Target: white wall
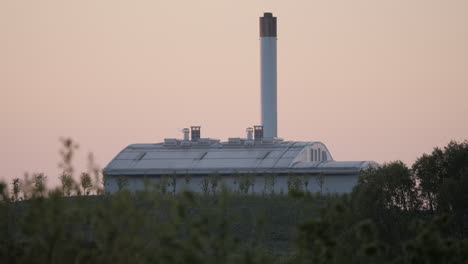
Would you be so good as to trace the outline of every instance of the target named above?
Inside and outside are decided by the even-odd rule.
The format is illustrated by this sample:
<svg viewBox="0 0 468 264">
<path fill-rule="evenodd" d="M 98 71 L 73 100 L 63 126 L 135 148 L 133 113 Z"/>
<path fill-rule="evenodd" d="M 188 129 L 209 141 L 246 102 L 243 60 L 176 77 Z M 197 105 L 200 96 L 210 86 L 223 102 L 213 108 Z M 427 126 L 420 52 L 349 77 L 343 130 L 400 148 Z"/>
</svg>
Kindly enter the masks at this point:
<svg viewBox="0 0 468 264">
<path fill-rule="evenodd" d="M 264 127 L 264 137 L 278 137 L 277 128 L 277 52 L 276 37 L 261 37 L 261 111 L 261 116 L 262 124 Z"/>
<path fill-rule="evenodd" d="M 161 177 L 157 176 L 141 177 L 137 176 L 125 177 L 106 176 L 105 191 L 110 194 L 119 190 L 118 181 L 125 182 L 126 180 L 125 189 L 134 191 L 146 188 L 153 188 L 157 185 L 161 186 L 165 182 L 172 182 L 171 176 Z M 276 176 L 274 187 L 265 186 L 265 181 L 266 177 L 262 176 L 250 176 L 250 180 L 254 182 L 253 187 L 249 188 L 248 193 L 256 193 L 260 194 L 265 192 L 284 193 L 288 193 L 288 183 L 300 177 L 302 183 L 300 188 L 304 188 L 304 176 Z M 357 184 L 358 175 L 327 175 L 323 177 L 322 193 L 347 193 L 351 192 L 353 187 Z M 210 177 L 200 176 L 192 176 L 188 177 L 188 183 L 183 175 L 177 175 L 176 180 L 176 192 L 187 190 L 198 192 L 204 192 L 202 187 L 204 181 L 210 182 Z M 217 191 L 221 190 L 221 185 L 232 191 L 240 191 L 239 182 L 248 180 L 249 176 L 240 176 L 236 177 L 232 176 L 219 176 Z M 320 187 L 317 176 L 307 176 L 308 183 L 307 190 L 310 192 L 320 192 Z M 173 185 L 167 185 L 167 192 L 173 192 Z M 209 183 L 209 193 L 213 189 Z M 160 191 L 160 186 L 157 190 Z"/>
</svg>

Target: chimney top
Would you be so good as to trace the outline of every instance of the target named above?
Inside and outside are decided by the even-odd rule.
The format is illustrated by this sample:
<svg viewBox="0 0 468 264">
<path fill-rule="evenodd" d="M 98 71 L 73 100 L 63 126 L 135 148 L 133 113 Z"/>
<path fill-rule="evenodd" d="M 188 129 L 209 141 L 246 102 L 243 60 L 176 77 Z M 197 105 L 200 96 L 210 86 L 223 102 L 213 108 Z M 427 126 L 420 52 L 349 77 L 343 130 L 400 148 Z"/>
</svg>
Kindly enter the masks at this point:
<svg viewBox="0 0 468 264">
<path fill-rule="evenodd" d="M 191 140 L 194 141 L 198 141 L 200 138 L 200 128 L 202 127 L 198 126 L 192 126 L 190 127 L 191 129 Z"/>
<path fill-rule="evenodd" d="M 272 13 L 266 12 L 263 17 L 260 17 L 260 37 L 276 37 L 277 35 L 276 17 L 273 17 Z"/>
<path fill-rule="evenodd" d="M 255 126 L 254 127 L 254 140 L 257 141 L 261 141 L 263 139 L 264 133 L 264 129 L 263 125 L 257 125 Z"/>
</svg>

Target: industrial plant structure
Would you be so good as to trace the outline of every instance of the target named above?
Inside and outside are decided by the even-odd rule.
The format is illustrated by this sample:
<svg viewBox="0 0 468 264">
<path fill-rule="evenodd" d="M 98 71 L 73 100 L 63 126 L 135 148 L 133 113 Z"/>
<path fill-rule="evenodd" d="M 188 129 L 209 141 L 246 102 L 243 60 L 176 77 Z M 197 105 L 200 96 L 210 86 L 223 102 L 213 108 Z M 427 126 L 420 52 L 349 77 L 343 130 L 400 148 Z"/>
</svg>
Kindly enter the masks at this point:
<svg viewBox="0 0 468 264">
<path fill-rule="evenodd" d="M 261 65 L 261 125 L 247 128 L 245 137 L 230 138 L 225 142 L 211 138 L 202 138 L 200 125 L 183 129 L 183 139 L 167 138 L 162 143 L 132 144 L 123 149 L 104 169 L 105 191 L 111 193 L 123 188 L 134 190 L 144 189 L 149 184 L 169 184 L 174 192 L 186 189 L 194 191 L 207 191 L 207 184 L 222 186 L 228 189 L 241 190 L 248 192 L 285 192 L 294 187 L 313 192 L 322 191 L 333 193 L 341 193 L 350 192 L 356 183 L 360 170 L 370 166 L 376 166 L 376 162 L 366 161 L 334 161 L 332 155 L 323 143 L 315 141 L 306 142 L 286 141 L 277 137 L 277 68 L 276 49 L 277 35 L 276 18 L 270 13 L 266 13 L 260 19 Z"/>
</svg>

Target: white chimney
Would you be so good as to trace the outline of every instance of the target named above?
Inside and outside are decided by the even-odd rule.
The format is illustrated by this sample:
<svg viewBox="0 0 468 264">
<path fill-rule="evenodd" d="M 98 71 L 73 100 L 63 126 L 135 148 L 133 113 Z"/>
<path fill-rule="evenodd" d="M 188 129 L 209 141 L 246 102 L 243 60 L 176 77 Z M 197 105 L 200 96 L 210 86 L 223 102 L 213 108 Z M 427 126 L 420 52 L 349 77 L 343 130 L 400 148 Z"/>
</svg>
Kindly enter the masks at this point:
<svg viewBox="0 0 468 264">
<path fill-rule="evenodd" d="M 261 119 L 264 130 L 264 137 L 277 137 L 277 44 L 277 34 L 276 17 L 273 17 L 272 13 L 264 13 L 264 17 L 260 17 L 260 31 L 261 53 Z"/>
</svg>

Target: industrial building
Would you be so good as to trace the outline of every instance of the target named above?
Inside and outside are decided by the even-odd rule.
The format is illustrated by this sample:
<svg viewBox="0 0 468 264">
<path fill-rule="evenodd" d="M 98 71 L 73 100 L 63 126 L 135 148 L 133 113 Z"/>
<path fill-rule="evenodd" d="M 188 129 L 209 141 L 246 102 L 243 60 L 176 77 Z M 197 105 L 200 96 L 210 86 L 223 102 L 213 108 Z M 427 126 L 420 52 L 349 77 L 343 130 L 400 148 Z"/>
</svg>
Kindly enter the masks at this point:
<svg viewBox="0 0 468 264">
<path fill-rule="evenodd" d="M 357 182 L 359 172 L 363 169 L 378 164 L 370 161 L 335 161 L 327 148 L 322 142 L 314 141 L 307 142 L 287 141 L 277 136 L 277 61 L 276 56 L 277 22 L 271 13 L 266 13 L 260 19 L 261 73 L 261 125 L 247 128 L 245 137 L 233 137 L 224 142 L 217 139 L 201 137 L 201 126 L 195 126 L 183 129 L 183 138 L 166 138 L 162 143 L 132 144 L 123 149 L 104 169 L 105 187 L 106 192 L 112 193 L 123 187 L 130 190 L 139 190 L 150 184 L 156 184 L 171 178 L 173 192 L 186 189 L 194 191 L 206 191 L 207 179 L 217 176 L 216 185 L 235 190 L 241 188 L 240 178 L 248 176 L 250 185 L 249 192 L 286 192 L 294 185 L 295 179 L 302 179 L 300 188 L 312 192 L 322 191 L 332 193 L 349 193 Z"/>
</svg>

